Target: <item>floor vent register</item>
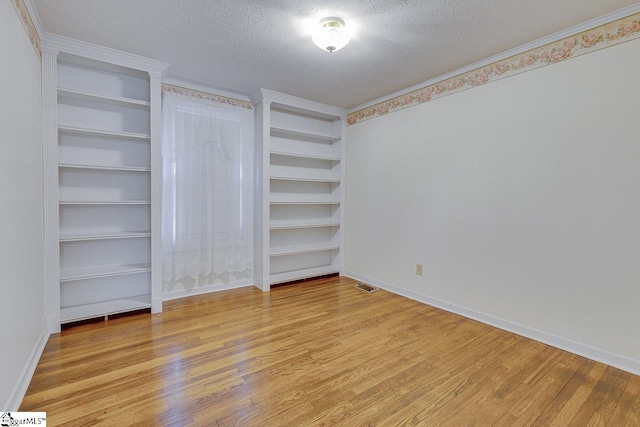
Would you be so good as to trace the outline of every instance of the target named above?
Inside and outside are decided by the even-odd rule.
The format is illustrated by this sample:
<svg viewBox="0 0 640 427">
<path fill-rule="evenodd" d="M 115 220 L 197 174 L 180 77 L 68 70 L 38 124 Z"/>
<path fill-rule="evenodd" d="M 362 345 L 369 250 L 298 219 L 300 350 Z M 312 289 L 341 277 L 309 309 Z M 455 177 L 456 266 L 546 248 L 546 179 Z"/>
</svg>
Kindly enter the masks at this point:
<svg viewBox="0 0 640 427">
<path fill-rule="evenodd" d="M 368 293 L 372 293 L 377 291 L 380 289 L 362 282 L 359 282 L 355 287 L 355 288 L 363 291 Z"/>
</svg>

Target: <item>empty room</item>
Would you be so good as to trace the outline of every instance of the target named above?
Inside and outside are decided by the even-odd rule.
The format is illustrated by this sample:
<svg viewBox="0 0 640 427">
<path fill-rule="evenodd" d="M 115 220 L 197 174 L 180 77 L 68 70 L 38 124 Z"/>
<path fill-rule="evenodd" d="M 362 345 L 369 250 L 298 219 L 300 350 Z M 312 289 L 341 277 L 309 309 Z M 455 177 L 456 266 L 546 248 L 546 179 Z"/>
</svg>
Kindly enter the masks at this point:
<svg viewBox="0 0 640 427">
<path fill-rule="evenodd" d="M 4 84 L 0 105 L 0 268 L 0 341 L 0 421 L 1 425 L 98 426 L 640 426 L 640 2 L 627 0 L 338 0 L 332 1 L 290 0 L 0 0 L 0 77 Z"/>
</svg>

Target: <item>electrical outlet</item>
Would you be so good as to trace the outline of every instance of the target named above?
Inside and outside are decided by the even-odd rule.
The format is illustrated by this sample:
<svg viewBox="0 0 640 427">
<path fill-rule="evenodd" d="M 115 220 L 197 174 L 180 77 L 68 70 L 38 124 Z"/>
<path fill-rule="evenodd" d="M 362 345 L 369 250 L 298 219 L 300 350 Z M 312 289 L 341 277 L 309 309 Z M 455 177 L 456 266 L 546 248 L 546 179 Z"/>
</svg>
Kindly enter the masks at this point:
<svg viewBox="0 0 640 427">
<path fill-rule="evenodd" d="M 421 276 L 423 275 L 423 265 L 421 264 L 416 264 L 416 275 Z"/>
</svg>

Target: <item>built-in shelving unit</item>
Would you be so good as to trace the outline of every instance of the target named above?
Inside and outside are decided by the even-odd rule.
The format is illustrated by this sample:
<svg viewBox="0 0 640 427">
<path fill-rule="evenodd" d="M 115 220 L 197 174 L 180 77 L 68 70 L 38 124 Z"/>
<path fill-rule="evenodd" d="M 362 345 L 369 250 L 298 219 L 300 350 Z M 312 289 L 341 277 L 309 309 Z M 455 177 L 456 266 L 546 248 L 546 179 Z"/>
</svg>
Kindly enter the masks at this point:
<svg viewBox="0 0 640 427">
<path fill-rule="evenodd" d="M 343 166 L 346 110 L 321 104 L 263 89 L 253 97 L 257 125 L 256 130 L 257 176 L 262 178 L 262 188 L 257 191 L 255 278 L 257 286 L 266 291 L 270 285 L 305 278 L 340 272 L 343 264 L 342 257 L 343 236 L 341 226 L 343 222 L 344 178 Z"/>
<path fill-rule="evenodd" d="M 150 101 L 148 76 L 128 69 L 124 74 L 107 71 L 98 64 L 87 65 L 61 59 L 58 63 L 58 115 L 60 220 L 61 270 L 60 276 L 61 318 L 62 323 L 150 307 L 152 290 L 150 281 L 151 259 L 150 201 L 151 197 L 150 176 Z M 108 263 L 120 252 L 126 251 L 132 239 L 143 239 L 146 248 L 138 258 L 147 268 L 126 268 Z M 94 258 L 70 249 L 69 245 L 81 245 L 95 254 Z M 132 220 L 131 215 L 138 215 L 136 221 Z M 133 144 L 142 145 L 134 150 Z M 130 206 L 137 207 L 138 211 L 132 210 Z"/>
<path fill-rule="evenodd" d="M 47 112 L 45 119 L 45 181 L 56 183 L 45 188 L 45 203 L 55 221 L 45 225 L 45 244 L 47 248 L 47 321 L 52 332 L 59 330 L 61 324 L 130 311 L 150 308 L 154 313 L 162 310 L 160 219 L 161 170 L 160 149 L 160 80 L 167 64 L 63 38 L 52 36 L 46 40 L 43 49 L 43 75 L 44 101 Z"/>
</svg>

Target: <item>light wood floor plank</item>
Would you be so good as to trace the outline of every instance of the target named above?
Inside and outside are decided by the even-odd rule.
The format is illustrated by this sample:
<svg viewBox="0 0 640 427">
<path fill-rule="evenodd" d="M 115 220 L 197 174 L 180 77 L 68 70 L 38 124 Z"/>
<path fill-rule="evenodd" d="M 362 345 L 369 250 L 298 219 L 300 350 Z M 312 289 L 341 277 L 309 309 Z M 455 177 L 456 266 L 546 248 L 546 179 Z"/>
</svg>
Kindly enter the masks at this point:
<svg viewBox="0 0 640 427">
<path fill-rule="evenodd" d="M 586 397 L 591 391 L 604 371 L 605 366 L 589 360 L 585 359 L 571 379 L 547 407 L 542 414 L 538 416 L 532 425 L 541 427 L 546 426 L 568 424 L 584 401 L 582 397 Z M 570 408 L 574 408 L 573 412 Z"/>
<path fill-rule="evenodd" d="M 573 419 L 571 424 L 576 426 L 593 424 L 594 425 L 605 425 L 612 414 L 626 387 L 631 375 L 627 373 L 611 367 L 607 367 L 599 382 L 596 385 Z"/>
<path fill-rule="evenodd" d="M 133 425 L 148 426 L 341 426 L 376 425 L 380 426 L 545 425 L 581 425 L 638 426 L 640 418 L 640 378 L 560 350 L 381 290 L 370 295 L 355 289 L 353 280 L 333 277 L 273 288 L 268 294 L 251 287 L 165 302 L 164 312 L 155 315 L 141 314 L 72 327 L 50 338 L 20 409 L 26 411 L 46 411 L 48 425 L 91 426 Z"/>
</svg>

